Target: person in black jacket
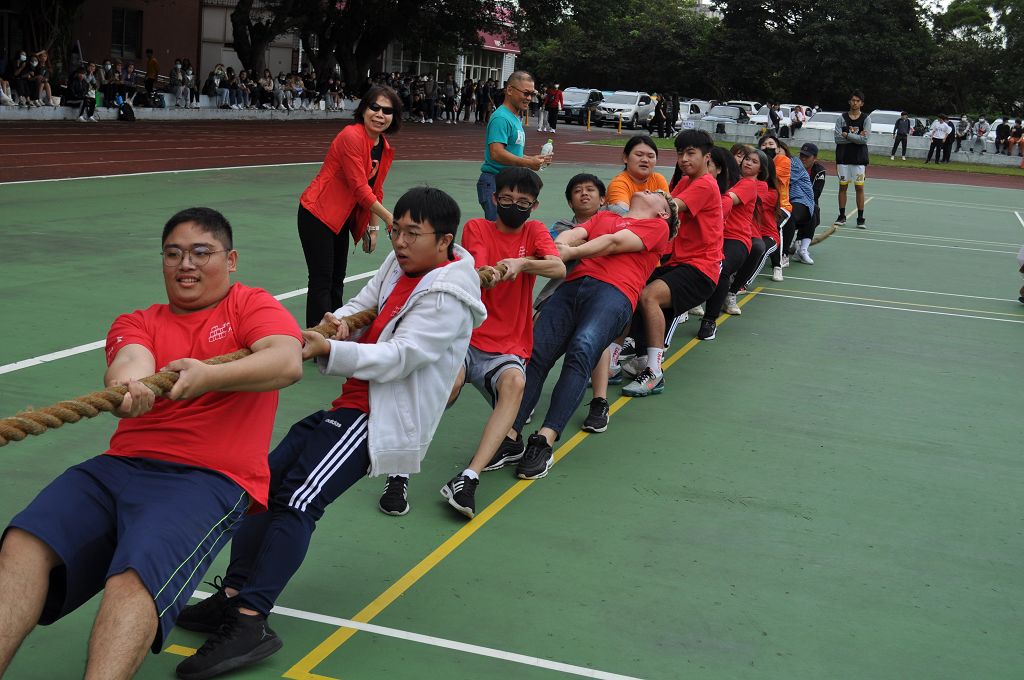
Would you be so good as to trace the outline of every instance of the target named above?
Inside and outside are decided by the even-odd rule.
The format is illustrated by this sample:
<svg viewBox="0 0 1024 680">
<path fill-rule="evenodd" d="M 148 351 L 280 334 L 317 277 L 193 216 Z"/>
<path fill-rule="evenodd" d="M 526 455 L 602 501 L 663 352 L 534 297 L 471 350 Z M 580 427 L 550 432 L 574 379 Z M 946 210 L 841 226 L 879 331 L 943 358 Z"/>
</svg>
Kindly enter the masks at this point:
<svg viewBox="0 0 1024 680">
<path fill-rule="evenodd" d="M 95 92 L 85 78 L 85 70 L 80 68 L 75 73 L 68 87 L 67 105 L 79 107 L 78 121 L 83 122 L 91 121 L 95 122 L 99 121 L 95 115 Z"/>
</svg>

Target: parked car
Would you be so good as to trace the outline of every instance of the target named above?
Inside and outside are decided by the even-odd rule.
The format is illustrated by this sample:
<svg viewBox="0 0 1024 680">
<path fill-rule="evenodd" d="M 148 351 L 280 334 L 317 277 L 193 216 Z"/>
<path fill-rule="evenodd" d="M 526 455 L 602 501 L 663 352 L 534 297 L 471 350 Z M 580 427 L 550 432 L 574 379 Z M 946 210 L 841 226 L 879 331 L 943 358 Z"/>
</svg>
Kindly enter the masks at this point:
<svg viewBox="0 0 1024 680">
<path fill-rule="evenodd" d="M 834 131 L 835 126 L 835 122 L 842 117 L 842 112 L 834 112 L 820 111 L 811 116 L 804 124 L 803 129 Z"/>
<path fill-rule="evenodd" d="M 779 136 L 785 138 L 790 137 L 792 124 L 791 119 L 792 105 L 780 105 L 779 112 L 781 119 L 780 123 Z M 756 114 L 750 117 L 750 123 L 761 125 L 770 126 L 770 118 L 768 110 L 768 105 L 764 105 L 758 110 Z"/>
<path fill-rule="evenodd" d="M 709 112 L 712 107 L 710 101 L 700 100 L 689 100 L 680 102 L 679 113 L 677 123 L 677 127 L 684 127 L 684 123 L 688 121 L 698 121 Z"/>
<path fill-rule="evenodd" d="M 901 117 L 901 111 L 891 110 L 878 110 L 876 109 L 869 114 L 871 122 L 871 133 L 875 133 L 892 135 L 895 127 L 895 122 Z"/>
<path fill-rule="evenodd" d="M 711 108 L 708 113 L 701 117 L 700 121 L 711 122 L 736 123 L 747 122 L 749 119 L 745 111 L 742 107 L 734 105 L 718 105 Z"/>
<path fill-rule="evenodd" d="M 624 125 L 634 129 L 638 128 L 649 119 L 656 104 L 648 93 L 629 91 L 616 91 L 610 94 L 605 94 L 603 102 L 599 104 L 592 117 L 592 122 L 599 126 L 604 124 L 617 125 L 620 115 Z"/>
<path fill-rule="evenodd" d="M 743 100 L 729 100 L 725 105 L 738 106 L 744 109 L 748 117 L 752 115 L 763 107 L 760 102 Z"/>
<path fill-rule="evenodd" d="M 600 90 L 570 87 L 563 90 L 563 110 L 562 114 L 565 122 L 585 125 L 587 121 L 587 113 L 589 109 L 593 120 L 593 114 L 602 101 L 604 97 Z"/>
</svg>

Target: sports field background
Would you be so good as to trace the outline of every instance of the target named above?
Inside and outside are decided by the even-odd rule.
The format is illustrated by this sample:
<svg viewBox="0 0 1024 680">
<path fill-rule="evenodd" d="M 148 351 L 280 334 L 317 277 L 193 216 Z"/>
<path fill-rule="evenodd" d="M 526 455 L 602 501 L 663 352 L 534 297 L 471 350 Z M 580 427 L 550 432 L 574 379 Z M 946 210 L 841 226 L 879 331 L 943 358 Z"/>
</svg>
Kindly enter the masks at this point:
<svg viewBox="0 0 1024 680">
<path fill-rule="evenodd" d="M 496 503 L 470 524 L 446 506 L 437 491 L 471 456 L 487 413 L 484 401 L 468 391 L 445 417 L 420 475 L 412 478 L 409 516 L 389 518 L 375 509 L 383 480 L 364 480 L 335 504 L 319 526 L 309 557 L 279 603 L 298 612 L 271 618 L 286 647 L 264 664 L 231 677 L 446 678 L 632 677 L 654 680 L 682 678 L 1021 678 L 1022 532 L 1020 414 L 1024 309 L 1016 300 L 1015 255 L 1024 237 L 1024 192 L 1006 189 L 869 179 L 868 232 L 846 228 L 813 250 L 815 266 L 792 265 L 781 284 L 761 278 L 762 293 L 744 300 L 744 316 L 722 323 L 716 341 L 696 344 L 691 320 L 676 335 L 663 396 L 618 403 L 608 433 L 575 438 L 584 408 L 563 437 L 563 457 L 544 480 L 519 483 L 507 469 L 483 476 L 477 508 Z M 282 295 L 305 287 L 305 268 L 295 229 L 296 198 L 317 169 L 316 164 L 0 185 L 5 218 L 0 230 L 0 414 L 91 391 L 102 383 L 103 353 L 94 349 L 22 368 L 15 363 L 101 340 L 115 314 L 165 300 L 158 256 L 160 228 L 173 211 L 193 204 L 222 210 L 235 225 L 240 280 Z M 103 450 L 115 423 L 105 415 L 1 449 L 0 514 L 8 519 L 63 468 Z M 74 615 L 29 637 L 7 675 L 16 679 L 76 677 L 81 671 L 95 600 Z M 475 215 L 477 161 L 397 161 L 386 187 L 389 204 L 410 186 L 427 181 L 455 195 L 467 218 Z M 330 402 L 340 385 L 307 367 L 304 381 L 283 391 L 274 441 L 296 420 Z M 566 214 L 563 185 L 583 168 L 610 180 L 619 166 L 557 164 L 546 170 L 538 217 L 548 223 Z M 145 661 L 139 678 L 170 678 L 181 657 L 166 651 Z M 387 630 L 353 634 L 317 617 L 369 620 Z M 350 275 L 372 272 L 388 249 L 384 241 L 376 254 L 351 256 Z M 824 218 L 832 217 L 836 185 L 832 177 L 822 200 Z M 175 631 L 170 644 L 195 648 L 202 637 Z M 301 319 L 305 299 L 297 293 L 283 303 Z M 532 658 L 569 665 L 542 668 Z"/>
</svg>

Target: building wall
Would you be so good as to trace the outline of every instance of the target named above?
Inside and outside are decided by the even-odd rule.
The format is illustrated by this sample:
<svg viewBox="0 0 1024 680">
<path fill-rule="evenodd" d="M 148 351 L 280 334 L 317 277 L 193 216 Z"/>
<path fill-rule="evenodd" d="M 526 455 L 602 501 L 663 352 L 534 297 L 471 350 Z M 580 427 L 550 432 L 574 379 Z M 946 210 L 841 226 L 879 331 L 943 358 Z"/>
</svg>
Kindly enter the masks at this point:
<svg viewBox="0 0 1024 680">
<path fill-rule="evenodd" d="M 195 64 L 199 56 L 199 19 L 200 15 L 198 3 L 181 0 L 90 0 L 85 3 L 75 26 L 74 37 L 81 42 L 83 57 L 86 61 L 100 62 L 109 57 L 122 58 L 111 53 L 113 19 L 115 10 L 124 9 L 142 11 L 140 46 L 141 51 L 136 57 L 124 57 L 123 62 L 132 61 L 144 70 L 144 50 L 151 47 L 163 73 L 168 72 L 176 58 L 189 58 Z"/>
<path fill-rule="evenodd" d="M 233 47 L 233 30 L 230 15 L 234 8 L 234 2 L 227 3 L 223 0 L 215 1 L 207 0 L 202 10 L 201 18 L 202 26 L 202 42 L 200 60 L 200 73 L 205 74 L 213 69 L 216 64 L 220 63 L 227 67 L 233 67 L 237 73 L 243 67 Z M 266 66 L 274 75 L 291 72 L 294 67 L 297 45 L 297 35 L 290 33 L 280 37 L 268 47 L 265 57 Z"/>
</svg>

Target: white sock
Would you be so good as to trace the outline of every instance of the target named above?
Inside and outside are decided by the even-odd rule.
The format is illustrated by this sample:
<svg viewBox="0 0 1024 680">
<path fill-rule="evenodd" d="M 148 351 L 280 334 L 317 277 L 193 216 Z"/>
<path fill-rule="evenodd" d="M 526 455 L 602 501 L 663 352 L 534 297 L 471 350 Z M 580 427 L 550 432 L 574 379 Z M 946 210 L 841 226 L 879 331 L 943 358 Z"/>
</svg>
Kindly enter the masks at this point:
<svg viewBox="0 0 1024 680">
<path fill-rule="evenodd" d="M 621 345 L 613 341 L 609 346 L 610 354 L 610 368 L 616 368 L 618 364 L 622 349 Z"/>
<path fill-rule="evenodd" d="M 663 349 L 656 347 L 647 347 L 647 365 L 656 376 L 659 376 L 663 374 L 662 365 Z"/>
<path fill-rule="evenodd" d="M 479 479 L 478 473 L 471 469 L 467 468 L 463 471 L 462 475 L 471 479 Z"/>
<path fill-rule="evenodd" d="M 811 243 L 811 238 L 804 238 L 800 240 L 800 251 L 807 251 Z"/>
</svg>

